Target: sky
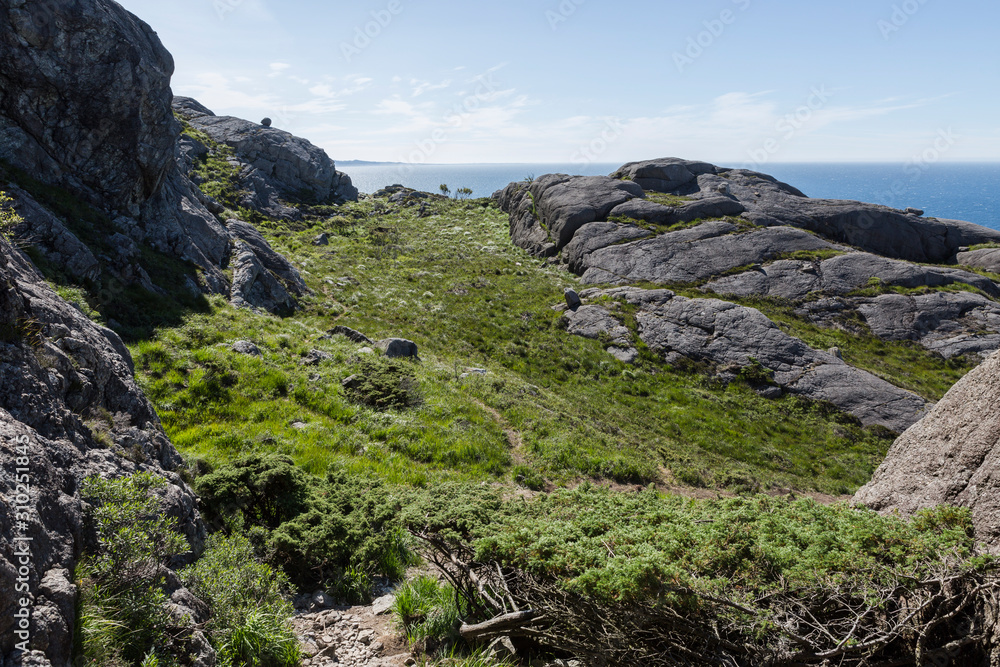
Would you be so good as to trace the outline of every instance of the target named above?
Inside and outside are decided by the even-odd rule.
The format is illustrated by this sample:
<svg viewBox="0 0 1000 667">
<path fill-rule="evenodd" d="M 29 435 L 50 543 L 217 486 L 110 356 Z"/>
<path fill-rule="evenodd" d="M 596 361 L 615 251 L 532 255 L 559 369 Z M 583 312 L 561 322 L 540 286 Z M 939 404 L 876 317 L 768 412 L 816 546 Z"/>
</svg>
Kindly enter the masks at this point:
<svg viewBox="0 0 1000 667">
<path fill-rule="evenodd" d="M 995 35 L 1000 19 L 1000 3 L 965 0 L 639 0 L 349 0 L 118 0 L 155 29 L 175 60 L 173 93 L 196 98 L 219 115 L 231 115 L 257 121 L 270 116 L 275 126 L 311 140 L 337 159 L 421 163 L 616 163 L 670 156 L 759 169 L 769 162 L 825 162 L 1000 161 L 1000 44 Z"/>
</svg>

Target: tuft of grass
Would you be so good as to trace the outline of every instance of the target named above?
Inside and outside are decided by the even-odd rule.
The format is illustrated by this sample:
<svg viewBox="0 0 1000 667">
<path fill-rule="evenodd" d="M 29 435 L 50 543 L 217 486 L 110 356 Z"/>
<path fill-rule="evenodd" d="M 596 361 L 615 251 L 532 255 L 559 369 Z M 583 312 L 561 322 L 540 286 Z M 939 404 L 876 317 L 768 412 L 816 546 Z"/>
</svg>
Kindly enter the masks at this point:
<svg viewBox="0 0 1000 667">
<path fill-rule="evenodd" d="M 461 623 L 461 614 L 456 601 L 456 593 L 452 587 L 441 583 L 434 577 L 423 575 L 406 582 L 395 591 L 392 610 L 399 626 L 411 644 L 419 644 L 431 650 L 442 646 L 453 647 L 463 642 L 457 630 Z"/>
<path fill-rule="evenodd" d="M 681 207 L 694 200 L 692 198 L 647 190 L 645 194 L 648 201 L 671 207 Z"/>
</svg>

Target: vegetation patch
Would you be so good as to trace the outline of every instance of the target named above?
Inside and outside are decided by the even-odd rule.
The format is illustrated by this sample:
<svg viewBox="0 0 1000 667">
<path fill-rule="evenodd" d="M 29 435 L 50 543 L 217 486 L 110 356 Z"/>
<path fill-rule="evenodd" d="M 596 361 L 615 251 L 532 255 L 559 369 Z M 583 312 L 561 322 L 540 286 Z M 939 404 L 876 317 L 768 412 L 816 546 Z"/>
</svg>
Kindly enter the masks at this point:
<svg viewBox="0 0 1000 667">
<path fill-rule="evenodd" d="M 323 587 L 341 599 L 350 602 L 364 602 L 370 596 L 373 578 L 377 575 L 399 580 L 408 566 L 414 562 L 408 543 L 395 520 L 400 498 L 378 481 L 367 481 L 345 473 L 329 473 L 324 480 L 310 476 L 286 457 L 271 455 L 246 457 L 197 479 L 195 487 L 201 497 L 206 516 L 217 525 L 227 525 L 246 534 L 258 553 L 270 564 L 284 571 L 297 589 L 310 591 Z"/>
<path fill-rule="evenodd" d="M 114 480 L 89 477 L 81 484 L 81 496 L 90 506 L 86 524 L 96 537 L 94 548 L 83 555 L 75 572 L 80 596 L 76 643 L 79 664 L 112 667 L 157 665 L 163 667 L 191 664 L 194 630 L 205 629 L 223 667 L 261 666 L 288 667 L 299 664 L 298 642 L 288 625 L 293 611 L 285 599 L 288 589 L 284 577 L 256 559 L 248 541 L 240 536 L 226 537 L 220 534 L 210 537 L 203 556 L 179 574 L 187 587 L 205 604 L 207 620 L 201 628 L 169 612 L 170 591 L 167 565 L 174 556 L 189 551 L 189 545 L 164 512 L 154 491 L 167 485 L 164 479 L 145 472 Z"/>
<path fill-rule="evenodd" d="M 486 200 L 436 200 L 429 202 L 424 218 L 413 208 L 372 200 L 341 206 L 334 216 L 309 218 L 293 226 L 273 221 L 262 228 L 274 246 L 302 269 L 312 294 L 303 298 L 303 310 L 284 320 L 229 307 L 219 299 L 209 299 L 210 312 L 188 315 L 182 324 L 131 346 L 141 384 L 157 408 L 168 434 L 185 454 L 219 464 L 253 453 L 281 452 L 321 477 L 332 467 L 397 483 L 421 486 L 439 480 L 505 480 L 536 488 L 586 478 L 604 478 L 623 483 L 674 482 L 680 479 L 711 486 L 718 475 L 751 476 L 761 487 L 799 488 L 846 494 L 867 481 L 892 441 L 888 435 L 833 419 L 828 412 L 804 407 L 790 399 L 766 400 L 745 385 L 713 386 L 701 374 L 667 366 L 647 349 L 636 368 L 611 359 L 601 342 L 566 335 L 552 306 L 563 301 L 563 290 L 574 285 L 573 276 L 511 245 L 506 216 Z M 417 342 L 423 362 L 401 366 L 415 377 L 420 399 L 412 407 L 370 407 L 341 383 L 358 372 L 362 346 L 325 334 L 334 324 L 350 326 L 374 339 L 401 336 Z M 233 353 L 232 341 L 250 339 L 262 349 L 262 358 Z M 377 229 L 393 229 L 394 260 L 386 254 Z M 314 348 L 332 357 L 313 366 L 302 362 Z M 313 246 L 312 238 L 327 232 L 329 246 Z M 470 367 L 488 371 L 486 375 L 465 373 Z M 516 453 L 506 430 L 521 444 Z M 502 416 L 503 428 L 489 410 Z"/>
<path fill-rule="evenodd" d="M 909 521 L 842 504 L 826 506 L 807 500 L 761 496 L 713 501 L 696 501 L 658 494 L 653 488 L 630 494 L 583 486 L 575 491 L 561 491 L 527 502 L 511 501 L 471 540 L 431 529 L 422 534 L 429 557 L 443 569 L 464 600 L 484 619 L 506 614 L 506 632 L 553 651 L 566 651 L 585 661 L 645 665 L 718 664 L 737 657 L 755 664 L 823 665 L 835 654 L 840 665 L 905 664 L 934 655 L 974 662 L 988 650 L 994 595 L 1000 584 L 994 559 L 977 551 L 968 510 L 953 508 L 926 509 Z M 510 615 L 512 608 L 532 611 Z"/>
</svg>

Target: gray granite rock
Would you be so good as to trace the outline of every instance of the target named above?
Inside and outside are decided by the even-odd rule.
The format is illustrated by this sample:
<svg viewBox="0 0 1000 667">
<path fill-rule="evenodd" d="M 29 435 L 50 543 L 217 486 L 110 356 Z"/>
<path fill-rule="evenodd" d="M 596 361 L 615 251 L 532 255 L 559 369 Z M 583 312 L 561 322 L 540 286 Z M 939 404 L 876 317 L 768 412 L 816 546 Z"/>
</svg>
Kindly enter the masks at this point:
<svg viewBox="0 0 1000 667">
<path fill-rule="evenodd" d="M 235 306 L 246 308 L 260 308 L 272 313 L 285 315 L 294 312 L 297 302 L 282 283 L 265 265 L 246 242 L 239 240 L 234 243 L 232 262 L 233 275 L 230 299 Z"/>
<path fill-rule="evenodd" d="M 183 461 L 165 435 L 155 412 L 134 382 L 132 361 L 127 349 L 115 333 L 94 323 L 54 293 L 26 258 L 0 239 L 0 391 L 0 460 L 12 463 L 26 456 L 32 488 L 30 496 L 31 517 L 23 531 L 16 531 L 12 504 L 0 503 L 0 592 L 0 660 L 12 665 L 13 639 L 12 626 L 15 598 L 5 593 L 16 588 L 15 533 L 31 537 L 28 582 L 37 604 L 31 646 L 54 665 L 67 665 L 72 645 L 75 591 L 69 578 L 86 538 L 78 489 L 81 479 L 96 474 L 109 478 L 144 470 L 163 476 L 169 484 L 161 495 L 167 514 L 175 519 L 195 552 L 201 549 L 205 534 L 193 494 L 175 471 Z M 0 496 L 14 498 L 16 487 L 13 474 L 0 475 Z"/>
<path fill-rule="evenodd" d="M 748 272 L 713 280 L 704 289 L 720 294 L 739 296 L 771 296 L 799 300 L 817 292 L 832 295 L 842 295 L 866 287 L 874 277 L 884 284 L 908 288 L 925 287 L 937 287 L 958 283 L 963 283 L 977 288 L 994 297 L 1000 297 L 1000 288 L 988 278 L 970 272 L 948 267 L 927 266 L 881 257 L 869 253 L 853 252 L 820 261 L 787 260 L 775 262 Z"/>
<path fill-rule="evenodd" d="M 745 367 L 755 360 L 774 373 L 774 381 L 786 392 L 814 400 L 829 402 L 854 415 L 864 424 L 876 424 L 901 432 L 920 418 L 926 409 L 926 402 L 919 396 L 896 387 L 867 372 L 850 366 L 834 354 L 813 349 L 800 340 L 781 331 L 771 320 L 755 309 L 713 299 L 691 299 L 677 296 L 669 290 L 647 290 L 631 287 L 584 292 L 585 301 L 599 297 L 625 301 L 635 307 L 640 339 L 652 350 L 675 361 L 679 356 L 723 367 Z M 623 347 L 630 344 L 631 336 L 618 318 L 603 305 L 583 305 L 569 317 L 569 333 L 593 338 L 608 337 L 617 345 Z"/>
<path fill-rule="evenodd" d="M 149 26 L 110 0 L 73 0 L 69 2 L 14 2 L 0 14 L 0 158 L 45 183 L 63 188 L 116 218 L 131 221 L 131 228 L 118 230 L 159 250 L 199 264 L 204 272 L 206 290 L 224 294 L 229 288 L 220 267 L 228 254 L 228 235 L 201 203 L 193 185 L 177 169 L 179 126 L 172 115 L 169 83 L 174 61 Z"/>
<path fill-rule="evenodd" d="M 906 517 L 921 509 L 950 504 L 971 508 L 977 540 L 985 542 L 994 553 L 1000 553 L 1000 484 L 996 471 L 1000 468 L 1000 412 L 996 408 L 1000 400 L 1000 353 L 996 353 L 958 382 L 925 418 L 905 432 L 893 445 L 871 481 L 855 495 L 854 501 L 882 512 L 898 512 Z"/>
<path fill-rule="evenodd" d="M 828 250 L 839 248 L 802 230 L 787 227 L 765 228 L 739 234 L 730 233 L 737 228 L 726 222 L 708 222 L 693 228 L 664 234 L 630 243 L 620 243 L 590 252 L 571 264 L 571 268 L 582 274 L 582 281 L 587 284 L 610 283 L 618 284 L 645 281 L 661 283 L 680 283 L 700 281 L 745 265 L 762 263 L 783 253 L 804 250 Z"/>
<path fill-rule="evenodd" d="M 588 305 L 580 307 L 573 311 L 568 311 L 566 315 L 568 322 L 567 331 L 572 334 L 592 339 L 604 338 L 615 346 L 625 348 L 631 347 L 633 341 L 631 333 L 621 322 L 610 314 L 607 309 L 600 306 Z"/>
<path fill-rule="evenodd" d="M 240 220 L 232 219 L 227 222 L 227 228 L 233 238 L 243 242 L 249 246 L 266 269 L 280 279 L 288 290 L 295 295 L 303 295 L 307 290 L 306 286 L 298 271 L 281 255 L 273 250 L 271 246 L 256 228 Z M 262 304 L 254 304 L 265 308 Z"/>
<path fill-rule="evenodd" d="M 211 113 L 198 113 L 205 108 L 189 98 L 177 97 L 174 103 L 175 108 L 183 109 L 190 124 L 195 128 L 204 132 L 215 141 L 230 146 L 240 161 L 255 170 L 263 180 L 289 201 L 311 203 L 356 201 L 358 194 L 349 177 L 336 170 L 334 163 L 323 150 L 306 140 L 279 129 L 228 116 L 217 116 Z"/>
<path fill-rule="evenodd" d="M 341 335 L 353 342 L 359 344 L 373 344 L 373 342 L 364 334 L 351 328 L 342 325 L 338 325 L 328 331 L 330 335 Z"/>
<path fill-rule="evenodd" d="M 963 265 L 988 271 L 995 273 L 1000 273 L 1000 248 L 985 248 L 976 250 L 963 252 L 959 252 L 956 257 L 957 263 Z"/>
<path fill-rule="evenodd" d="M 71 278 L 82 283 L 98 281 L 101 275 L 100 263 L 91 250 L 75 235 L 66 226 L 63 221 L 39 204 L 25 191 L 15 186 L 4 186 L 5 191 L 14 199 L 16 212 L 23 218 L 24 222 L 14 230 L 19 241 L 29 244 L 37 249 L 48 262 L 64 271 Z"/>
<path fill-rule="evenodd" d="M 700 174 L 716 173 L 717 168 L 711 164 L 674 158 L 662 159 L 628 163 L 612 174 L 612 178 L 627 179 L 634 182 L 644 189 L 664 193 L 674 193 L 695 181 Z"/>
<path fill-rule="evenodd" d="M 981 295 L 967 292 L 935 292 L 927 294 L 913 295 L 888 294 L 864 301 L 858 306 L 873 334 L 887 340 L 913 340 L 947 358 L 963 354 L 988 355 L 1000 348 L 1000 304 Z"/>
<path fill-rule="evenodd" d="M 381 340 L 376 343 L 376 347 L 382 352 L 384 356 L 391 358 L 411 358 L 418 359 L 418 346 L 413 342 L 405 339 L 397 338 L 390 338 Z"/>
</svg>

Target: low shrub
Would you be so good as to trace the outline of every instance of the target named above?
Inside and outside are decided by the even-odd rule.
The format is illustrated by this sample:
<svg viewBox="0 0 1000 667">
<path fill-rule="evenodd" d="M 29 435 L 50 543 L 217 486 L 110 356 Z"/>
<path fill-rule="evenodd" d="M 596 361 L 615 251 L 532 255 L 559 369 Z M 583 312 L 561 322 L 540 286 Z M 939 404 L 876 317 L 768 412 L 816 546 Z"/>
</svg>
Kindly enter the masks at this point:
<svg viewBox="0 0 1000 667">
<path fill-rule="evenodd" d="M 249 540 L 241 535 L 224 536 L 217 534 L 209 538 L 205 553 L 195 564 L 181 571 L 180 576 L 190 590 L 209 605 L 212 611 L 212 618 L 207 627 L 210 639 L 217 650 L 220 667 L 251 665 L 262 667 L 290 667 L 299 663 L 298 641 L 289 624 L 294 609 L 282 594 L 288 587 L 287 578 L 280 572 L 257 560 Z"/>
<path fill-rule="evenodd" d="M 346 391 L 355 401 L 380 410 L 413 407 L 421 403 L 419 384 L 412 370 L 405 361 L 374 356 L 361 360 L 358 364 L 357 372 L 345 382 Z"/>
<path fill-rule="evenodd" d="M 233 522 L 248 532 L 259 552 L 269 564 L 282 569 L 297 588 L 308 590 L 323 587 L 351 602 L 361 602 L 371 595 L 373 577 L 380 575 L 398 580 L 415 558 L 397 519 L 400 500 L 381 483 L 357 478 L 340 471 L 332 471 L 324 478 L 313 477 L 296 467 L 289 457 L 277 455 L 253 455 L 223 466 L 196 481 L 206 516 L 218 526 Z"/>
<path fill-rule="evenodd" d="M 168 559 L 187 548 L 185 539 L 175 531 L 172 521 L 164 515 L 153 490 L 165 486 L 165 480 L 145 472 L 114 480 L 91 477 L 84 480 L 80 490 L 81 496 L 90 506 L 86 518 L 88 526 L 97 537 L 93 551 L 83 556 L 75 573 L 80 587 L 80 615 L 78 627 L 78 652 L 86 664 L 114 667 L 121 665 L 157 664 L 163 667 L 176 664 L 180 651 L 169 632 L 174 623 L 163 605 L 169 600 L 163 589 Z"/>
</svg>

